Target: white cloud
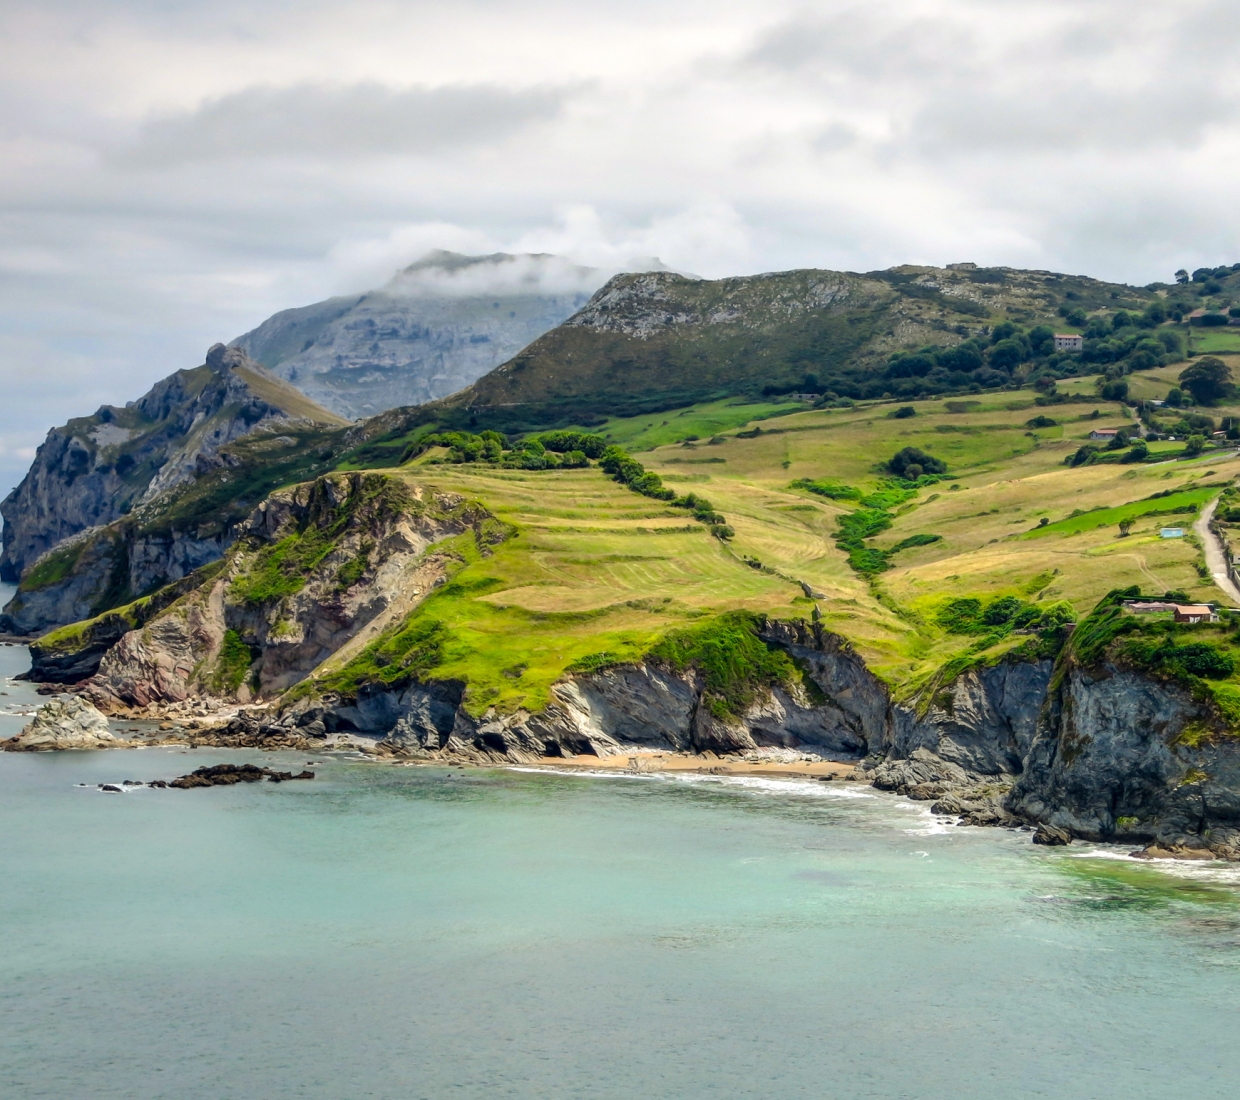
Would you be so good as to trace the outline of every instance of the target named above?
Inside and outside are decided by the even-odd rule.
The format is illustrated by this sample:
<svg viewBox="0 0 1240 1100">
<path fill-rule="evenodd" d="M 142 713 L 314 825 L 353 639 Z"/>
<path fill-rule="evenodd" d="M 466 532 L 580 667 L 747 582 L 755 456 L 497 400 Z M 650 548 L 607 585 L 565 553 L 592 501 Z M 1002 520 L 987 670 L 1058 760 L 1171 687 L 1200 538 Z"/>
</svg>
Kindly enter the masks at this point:
<svg viewBox="0 0 1240 1100">
<path fill-rule="evenodd" d="M 809 265 L 866 270 L 906 261 L 999 263 L 1056 268 L 1145 283 L 1177 269 L 1240 260 L 1240 220 L 1231 183 L 1240 149 L 1239 7 L 1227 0 L 916 0 L 865 4 L 849 0 L 603 0 L 587 6 L 559 0 L 309 1 L 292 8 L 227 0 L 9 0 L 0 11 L 0 365 L 11 396 L 0 414 L 0 475 L 25 437 L 103 401 L 124 402 L 173 369 L 199 362 L 208 343 L 238 335 L 278 309 L 379 285 L 426 251 L 556 253 L 564 262 L 478 268 L 448 277 L 447 286 L 551 284 L 650 263 L 713 276 Z"/>
</svg>

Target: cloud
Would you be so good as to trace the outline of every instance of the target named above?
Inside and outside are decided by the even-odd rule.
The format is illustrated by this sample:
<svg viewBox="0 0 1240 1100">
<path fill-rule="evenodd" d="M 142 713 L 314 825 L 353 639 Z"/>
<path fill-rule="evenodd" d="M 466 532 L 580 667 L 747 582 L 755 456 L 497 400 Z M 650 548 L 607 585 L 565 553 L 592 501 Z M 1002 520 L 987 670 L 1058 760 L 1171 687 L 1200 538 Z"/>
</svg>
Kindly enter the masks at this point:
<svg viewBox="0 0 1240 1100">
<path fill-rule="evenodd" d="M 395 90 L 374 82 L 343 87 L 307 83 L 285 88 L 254 86 L 211 100 L 196 109 L 144 123 L 135 142 L 118 153 L 123 162 L 138 166 L 160 168 L 178 164 L 225 159 L 286 157 L 301 158 L 369 157 L 403 155 L 427 156 L 508 137 L 535 121 L 553 119 L 561 110 L 568 93 L 565 89 L 539 87 L 517 90 L 481 85 Z"/>
<path fill-rule="evenodd" d="M 434 250 L 398 273 L 383 288 L 389 294 L 413 297 L 443 296 L 460 297 L 529 295 L 567 293 L 591 293 L 602 285 L 608 274 L 596 268 L 576 264 L 564 257 L 546 254 L 518 254 L 498 253 L 482 256 L 467 256 L 441 250 Z"/>
<path fill-rule="evenodd" d="M 405 291 L 586 287 L 611 273 L 662 264 L 708 277 L 808 266 L 869 270 L 899 263 L 963 260 L 1067 270 L 1138 283 L 1240 258 L 1240 219 L 1231 182 L 1240 152 L 1240 7 L 1231 0 L 675 0 L 401 2 L 308 0 L 293 8 L 228 1 L 10 0 L 0 7 L 0 372 L 10 398 L 0 413 L 0 468 L 55 421 L 133 398 L 171 370 L 200 363 L 206 346 L 252 328 L 276 310 L 381 286 L 430 250 L 521 257 L 457 269 L 425 269 L 403 279 Z"/>
</svg>

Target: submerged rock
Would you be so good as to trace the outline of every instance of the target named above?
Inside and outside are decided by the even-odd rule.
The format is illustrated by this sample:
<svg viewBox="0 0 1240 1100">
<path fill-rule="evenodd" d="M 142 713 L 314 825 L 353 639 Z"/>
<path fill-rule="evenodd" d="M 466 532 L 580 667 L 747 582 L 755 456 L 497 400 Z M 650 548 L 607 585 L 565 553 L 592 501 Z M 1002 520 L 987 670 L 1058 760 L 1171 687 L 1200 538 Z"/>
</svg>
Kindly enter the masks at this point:
<svg viewBox="0 0 1240 1100">
<path fill-rule="evenodd" d="M 313 779 L 316 773 L 307 770 L 295 775 L 290 772 L 279 772 L 251 764 L 235 765 L 230 763 L 202 767 L 187 775 L 179 777 L 167 783 L 168 788 L 189 789 L 200 787 L 224 786 L 261 781 L 265 778 L 272 782 Z"/>
<path fill-rule="evenodd" d="M 90 703 L 75 695 L 66 694 L 56 696 L 40 707 L 34 719 L 17 736 L 0 743 L 0 747 L 7 751 L 43 751 L 124 747 L 126 743 L 111 733 L 106 717 Z"/>
</svg>

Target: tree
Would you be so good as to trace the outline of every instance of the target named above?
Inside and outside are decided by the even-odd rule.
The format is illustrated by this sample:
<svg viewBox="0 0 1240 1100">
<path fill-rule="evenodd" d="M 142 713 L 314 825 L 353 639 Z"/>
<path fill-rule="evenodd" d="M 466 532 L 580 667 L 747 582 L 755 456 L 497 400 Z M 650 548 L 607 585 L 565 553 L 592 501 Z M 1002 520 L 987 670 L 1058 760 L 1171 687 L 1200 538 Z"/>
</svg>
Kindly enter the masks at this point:
<svg viewBox="0 0 1240 1100">
<path fill-rule="evenodd" d="M 1033 328 L 1027 335 L 1028 342 L 1034 355 L 1038 357 L 1048 355 L 1054 350 L 1054 331 L 1050 326 L 1040 325 Z"/>
<path fill-rule="evenodd" d="M 1113 331 L 1132 326 L 1133 322 L 1132 316 L 1126 310 L 1119 310 L 1112 316 L 1111 325 Z"/>
<path fill-rule="evenodd" d="M 1010 371 L 1028 358 L 1028 351 L 1020 339 L 1009 338 L 998 342 L 992 348 L 988 357 L 990 366 L 998 370 Z"/>
<path fill-rule="evenodd" d="M 1130 518 L 1126 518 L 1119 521 L 1118 525 L 1120 533 L 1120 537 L 1128 537 L 1135 520 Z"/>
<path fill-rule="evenodd" d="M 1144 440 L 1136 439 L 1128 452 L 1121 460 L 1122 463 L 1136 463 L 1143 462 L 1148 458 L 1149 452 L 1148 446 Z"/>
<path fill-rule="evenodd" d="M 1187 284 L 1189 281 L 1189 275 L 1187 271 L 1181 268 L 1180 270 L 1176 271 L 1174 276 L 1177 283 L 1182 284 Z"/>
<path fill-rule="evenodd" d="M 1100 395 L 1104 400 L 1113 401 L 1123 401 L 1128 397 L 1129 389 L 1128 382 L 1122 378 L 1106 382 L 1101 386 Z"/>
<path fill-rule="evenodd" d="M 1211 405 L 1228 394 L 1232 377 L 1230 369 L 1223 361 L 1213 356 L 1207 356 L 1198 360 L 1179 375 L 1180 384 L 1191 393 L 1196 403 L 1203 405 Z"/>
<path fill-rule="evenodd" d="M 1189 457 L 1191 457 L 1201 454 L 1205 447 L 1205 436 L 1198 434 L 1193 434 L 1187 438 L 1184 454 Z"/>
<path fill-rule="evenodd" d="M 916 409 L 912 406 L 902 406 L 894 410 L 890 415 L 896 419 L 901 419 L 910 418 L 916 416 Z"/>
<path fill-rule="evenodd" d="M 1178 387 L 1174 387 L 1168 393 L 1165 399 L 1166 406 L 1173 408 L 1178 408 L 1182 406 L 1183 402 L 1183 393 Z"/>
<path fill-rule="evenodd" d="M 1137 323 L 1142 327 L 1149 328 L 1154 328 L 1166 321 L 1167 317 L 1167 309 L 1161 299 L 1155 299 L 1145 309 Z"/>
<path fill-rule="evenodd" d="M 888 470 L 897 476 L 914 480 L 923 474 L 944 474 L 947 468 L 944 462 L 915 447 L 905 447 L 894 455 L 887 463 Z M 911 467 L 917 467 L 916 472 L 912 471 Z"/>
</svg>

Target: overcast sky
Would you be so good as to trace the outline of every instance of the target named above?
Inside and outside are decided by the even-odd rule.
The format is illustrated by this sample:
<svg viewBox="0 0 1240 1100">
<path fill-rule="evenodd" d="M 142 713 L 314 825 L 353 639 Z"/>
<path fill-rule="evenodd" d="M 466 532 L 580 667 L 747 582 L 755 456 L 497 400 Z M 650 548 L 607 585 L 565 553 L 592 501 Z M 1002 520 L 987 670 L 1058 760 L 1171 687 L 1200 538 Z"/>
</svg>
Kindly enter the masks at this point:
<svg viewBox="0 0 1240 1100">
<path fill-rule="evenodd" d="M 1144 285 L 1177 269 L 1239 261 L 1240 7 L 1234 0 L 1023 0 L 800 3 L 771 0 L 324 2 L 153 0 L 6 0 L 0 8 L 0 407 L 0 492 L 15 483 L 50 425 L 136 396 L 171 370 L 200 363 L 210 342 L 231 339 L 279 309 L 377 285 L 428 249 L 549 251 L 611 271 L 648 255 L 707 277 L 813 265 L 854 270 L 960 260 L 1071 271 Z"/>
</svg>

